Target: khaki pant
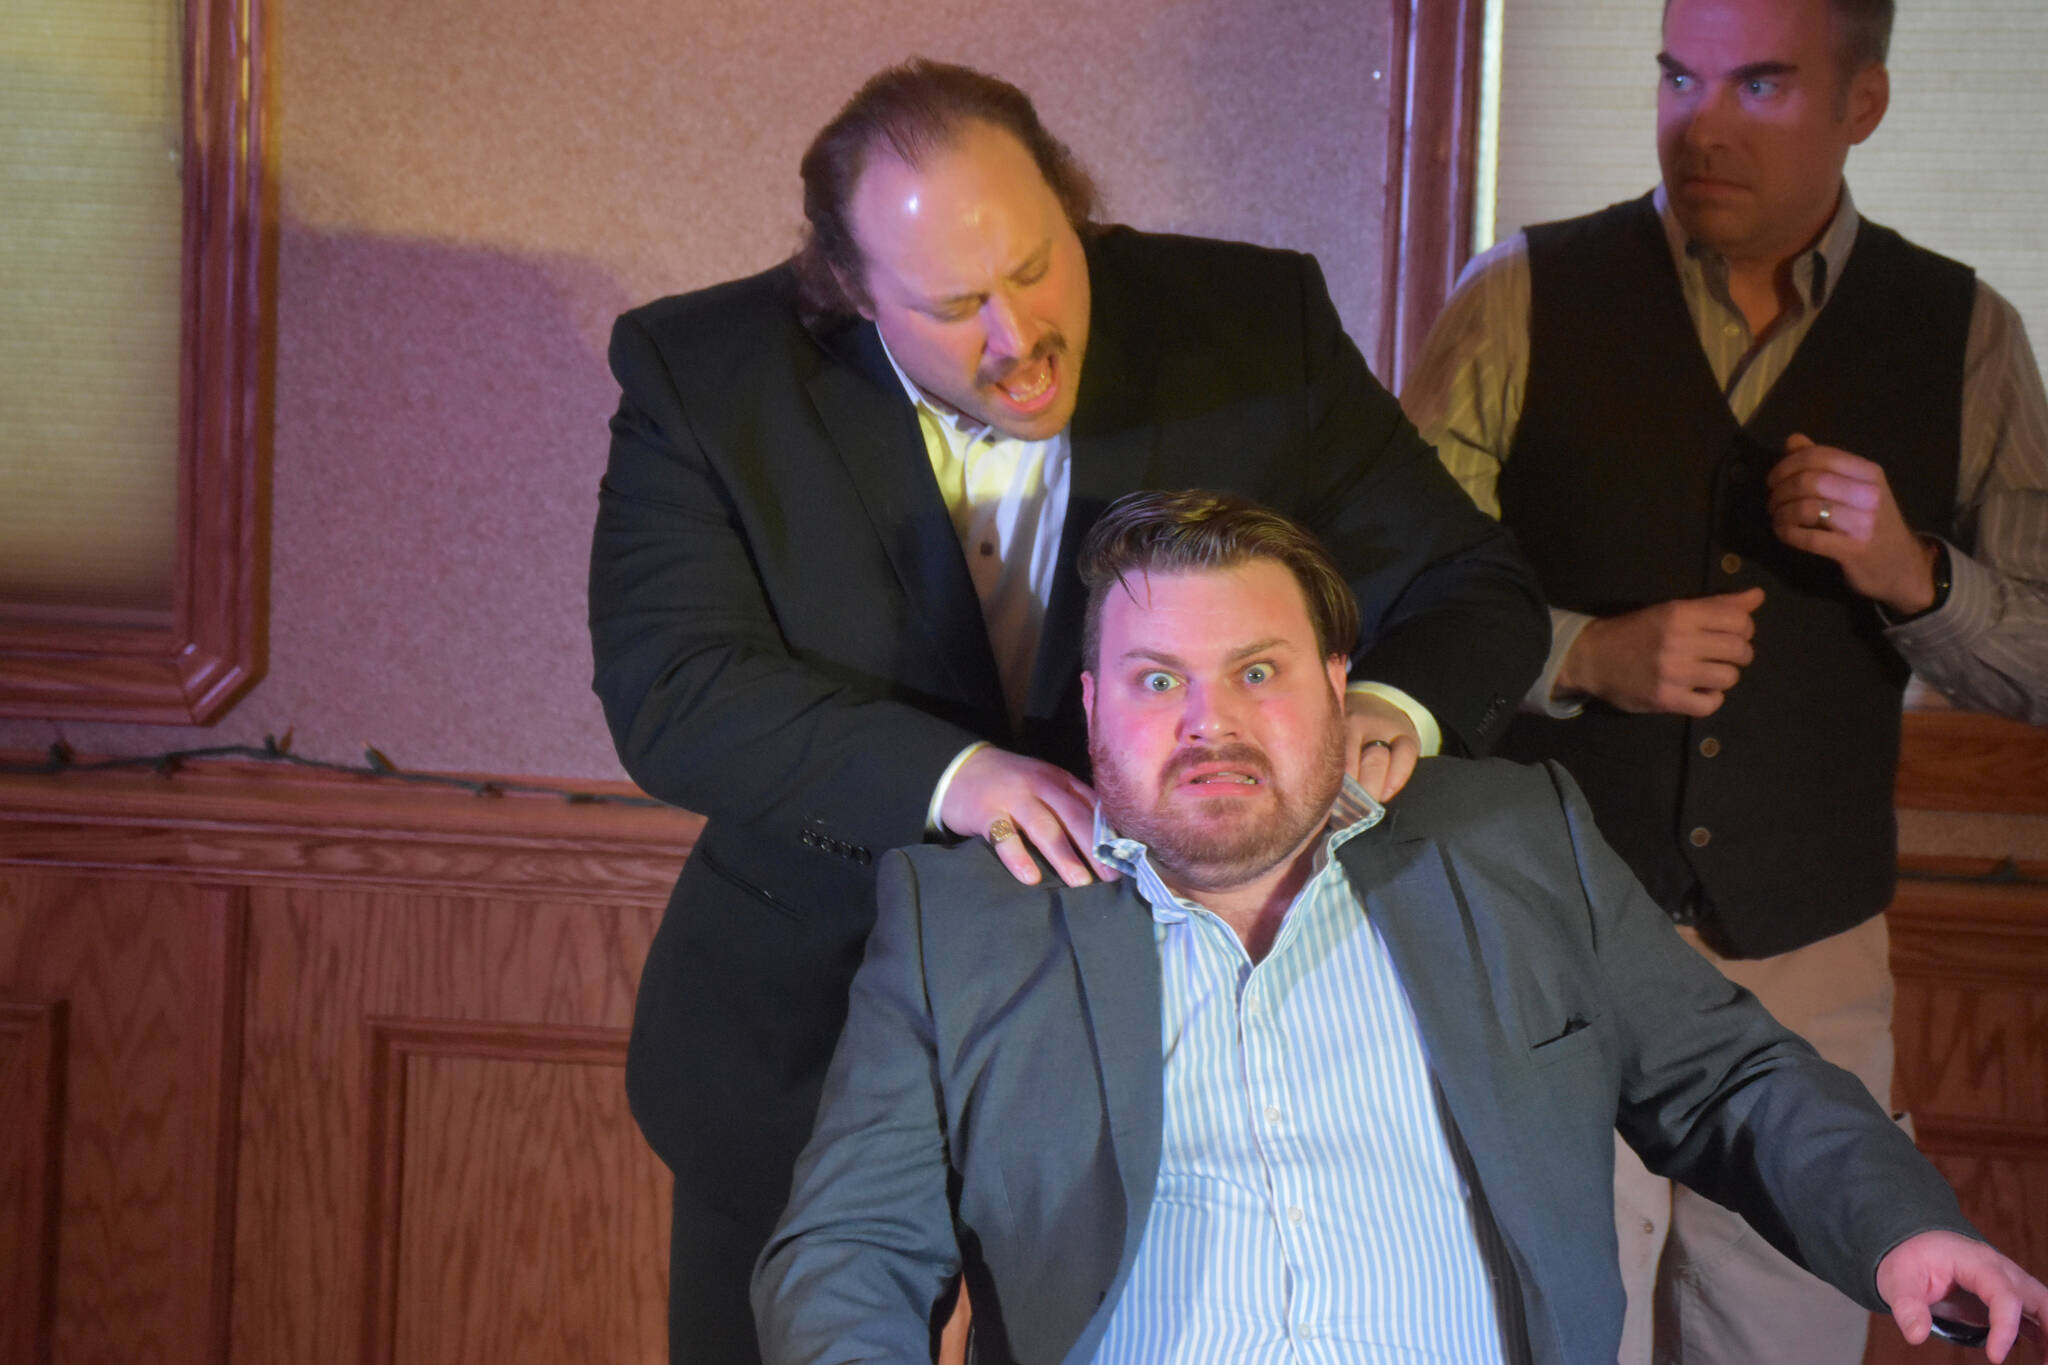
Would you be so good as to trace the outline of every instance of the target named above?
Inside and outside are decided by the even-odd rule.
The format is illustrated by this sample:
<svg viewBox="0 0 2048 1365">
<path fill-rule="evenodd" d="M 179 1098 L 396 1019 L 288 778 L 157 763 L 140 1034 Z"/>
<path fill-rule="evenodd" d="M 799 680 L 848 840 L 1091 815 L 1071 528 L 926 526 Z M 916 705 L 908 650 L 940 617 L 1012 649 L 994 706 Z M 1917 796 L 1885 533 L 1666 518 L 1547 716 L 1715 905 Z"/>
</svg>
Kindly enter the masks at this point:
<svg viewBox="0 0 2048 1365">
<path fill-rule="evenodd" d="M 1870 1314 L 1844 1296 L 1783 1258 L 1737 1216 L 1680 1185 L 1651 1175 L 1617 1138 L 1616 1221 L 1628 1307 L 1619 1365 L 1857 1365 L 1864 1353 Z M 1881 915 L 1839 935 L 1776 957 L 1758 960 L 1723 959 L 1686 928 L 1680 934 L 1730 979 L 1752 991 L 1779 1021 L 1808 1040 L 1821 1056 L 1855 1074 L 1889 1112 L 1894 1047 L 1890 1028 L 1893 999 L 1886 926 Z"/>
</svg>

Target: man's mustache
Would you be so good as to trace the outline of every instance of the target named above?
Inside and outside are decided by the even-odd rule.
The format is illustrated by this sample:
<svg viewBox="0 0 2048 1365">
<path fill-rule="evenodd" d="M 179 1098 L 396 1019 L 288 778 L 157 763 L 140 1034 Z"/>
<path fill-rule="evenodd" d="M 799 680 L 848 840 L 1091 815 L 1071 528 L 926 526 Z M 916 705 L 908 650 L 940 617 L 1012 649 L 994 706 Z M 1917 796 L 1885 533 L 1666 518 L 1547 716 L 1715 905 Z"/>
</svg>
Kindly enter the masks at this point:
<svg viewBox="0 0 2048 1365">
<path fill-rule="evenodd" d="M 1021 358 L 1009 358 L 997 364 L 982 368 L 977 375 L 977 383 L 984 385 L 1000 385 L 1017 369 L 1033 364 L 1054 354 L 1066 351 L 1066 344 L 1062 333 L 1055 330 L 1047 333 L 1035 347 L 1029 356 Z"/>
</svg>

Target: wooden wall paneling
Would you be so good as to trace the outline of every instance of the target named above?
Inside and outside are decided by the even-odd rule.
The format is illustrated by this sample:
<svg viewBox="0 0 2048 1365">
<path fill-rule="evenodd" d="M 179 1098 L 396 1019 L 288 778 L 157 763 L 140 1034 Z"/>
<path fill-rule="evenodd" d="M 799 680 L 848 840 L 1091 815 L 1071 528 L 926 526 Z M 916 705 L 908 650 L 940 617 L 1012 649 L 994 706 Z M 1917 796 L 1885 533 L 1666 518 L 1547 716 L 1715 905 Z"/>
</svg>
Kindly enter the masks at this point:
<svg viewBox="0 0 2048 1365">
<path fill-rule="evenodd" d="M 626 1115 L 620 1062 L 638 974 L 660 914 L 653 905 L 530 903 L 469 897 L 263 888 L 252 909 L 234 1347 L 236 1359 L 330 1362 L 486 1359 L 472 1348 L 488 1342 L 496 1359 L 658 1359 L 665 1332 L 668 1178 Z M 536 1326 L 528 1296 L 546 1285 L 548 1325 Z M 450 1345 L 456 1325 L 482 1335 Z"/>
<path fill-rule="evenodd" d="M 0 1115 L 6 1116 L 0 1127 L 0 1303 L 8 1306 L 0 1316 L 0 1365 L 30 1365 L 50 1358 L 55 1315 L 55 1266 L 58 1248 L 66 1007 L 63 1001 L 33 1002 L 0 999 Z"/>
<path fill-rule="evenodd" d="M 122 884 L 36 875 L 9 875 L 0 886 L 0 996 L 63 1001 L 62 1117 L 53 1355 L 56 1360 L 145 1362 L 223 1360 L 232 1251 L 227 1216 L 234 1161 L 229 1118 L 237 1099 L 243 906 L 239 893 L 219 888 Z"/>
<path fill-rule="evenodd" d="M 561 796 L 516 794 L 491 799 L 441 787 L 412 785 L 249 762 L 196 765 L 165 778 L 146 771 L 77 772 L 61 775 L 0 775 L 0 864 L 215 882 L 470 892 L 501 898 L 663 905 L 704 820 L 674 808 L 598 803 L 568 804 Z M 591 795 L 628 795 L 626 784 L 589 784 Z"/>
<path fill-rule="evenodd" d="M 366 1238 L 365 1365 L 574 1360 L 661 1361 L 665 1358 L 660 1167 L 635 1130 L 623 1094 L 626 1030 L 374 1020 L 372 1027 L 372 1193 Z"/>
<path fill-rule="evenodd" d="M 1899 1054 L 1894 1101 L 1913 1114 L 1919 1144 L 1959 1186 L 1967 1212 L 2011 1254 L 2033 1268 L 2048 1265 L 2048 991 L 2048 887 L 1908 881 L 1890 913 L 1893 964 L 1899 990 L 1894 1022 Z"/>
<path fill-rule="evenodd" d="M 1896 805 L 1905 809 L 2048 814 L 2048 730 L 1993 716 L 1935 709 L 1906 711 L 1900 764 L 1896 785 Z"/>
</svg>

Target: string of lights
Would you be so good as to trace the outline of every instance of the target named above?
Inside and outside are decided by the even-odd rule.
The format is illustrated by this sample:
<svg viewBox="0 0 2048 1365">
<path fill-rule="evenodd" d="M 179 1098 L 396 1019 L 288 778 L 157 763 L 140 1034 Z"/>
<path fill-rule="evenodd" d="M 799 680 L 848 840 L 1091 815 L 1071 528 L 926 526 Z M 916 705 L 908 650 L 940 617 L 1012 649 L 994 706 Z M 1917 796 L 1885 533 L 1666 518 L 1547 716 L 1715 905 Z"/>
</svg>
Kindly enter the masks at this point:
<svg viewBox="0 0 2048 1365">
<path fill-rule="evenodd" d="M 410 771 L 399 766 L 373 746 L 365 745 L 361 764 L 306 757 L 292 752 L 290 730 L 282 738 L 266 734 L 261 745 L 224 745 L 163 751 L 150 754 L 88 759 L 79 759 L 66 742 L 52 742 L 41 761 L 0 760 L 0 774 L 43 776 L 125 770 L 151 771 L 167 779 L 189 766 L 213 761 L 244 760 L 281 764 L 316 771 L 460 790 L 481 797 L 500 797 L 512 794 L 557 796 L 570 804 L 601 804 L 660 808 L 665 804 L 651 797 L 593 793 L 544 784 L 471 779 L 451 775 Z"/>
</svg>

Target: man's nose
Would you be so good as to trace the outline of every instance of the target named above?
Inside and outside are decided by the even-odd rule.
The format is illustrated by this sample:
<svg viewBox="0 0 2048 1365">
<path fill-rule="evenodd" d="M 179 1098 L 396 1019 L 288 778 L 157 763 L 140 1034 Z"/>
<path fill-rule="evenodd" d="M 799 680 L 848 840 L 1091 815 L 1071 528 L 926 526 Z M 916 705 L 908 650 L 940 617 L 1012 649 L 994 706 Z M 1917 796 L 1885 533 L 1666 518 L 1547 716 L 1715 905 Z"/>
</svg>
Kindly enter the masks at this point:
<svg viewBox="0 0 2048 1365">
<path fill-rule="evenodd" d="M 1234 697 L 1227 688 L 1191 684 L 1186 687 L 1186 699 L 1181 719 L 1179 738 L 1184 742 L 1199 742 L 1214 743 L 1238 734 L 1237 709 Z"/>
<path fill-rule="evenodd" d="M 1016 301 L 999 294 L 991 296 L 986 308 L 987 348 L 991 355 L 1006 359 L 1023 359 L 1030 356 L 1043 335 L 1044 327 L 1017 306 Z"/>
<path fill-rule="evenodd" d="M 1686 116 L 1684 134 L 1685 144 L 1697 150 L 1708 150 L 1723 144 L 1733 121 L 1738 115 L 1734 87 L 1725 83 L 1716 83 L 1707 87 L 1694 102 Z"/>
</svg>

